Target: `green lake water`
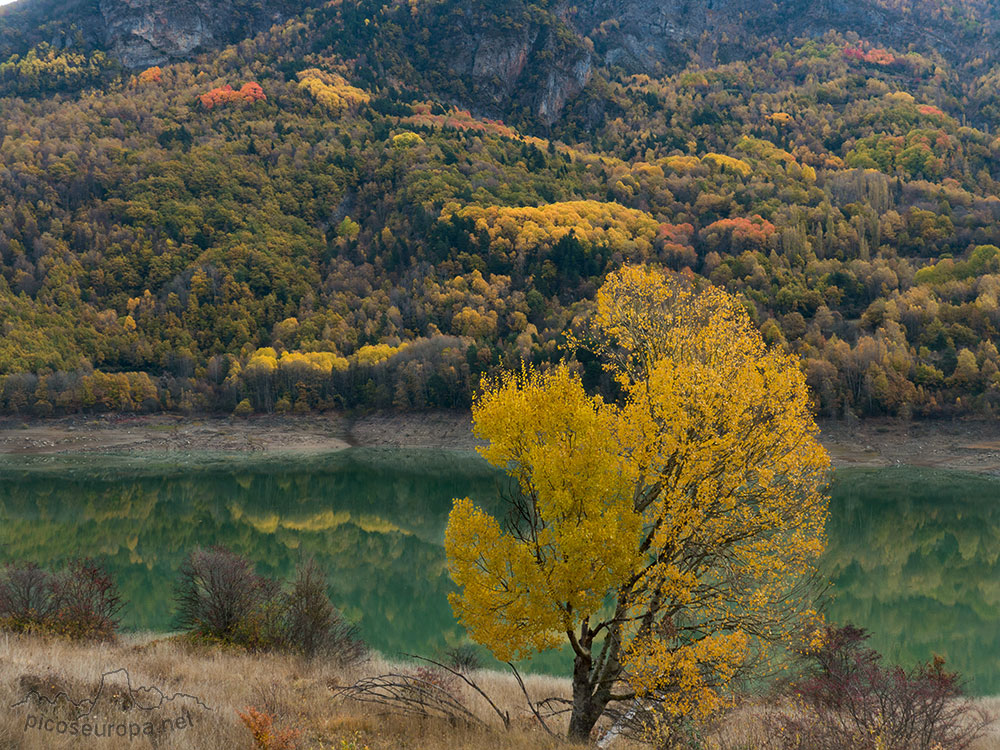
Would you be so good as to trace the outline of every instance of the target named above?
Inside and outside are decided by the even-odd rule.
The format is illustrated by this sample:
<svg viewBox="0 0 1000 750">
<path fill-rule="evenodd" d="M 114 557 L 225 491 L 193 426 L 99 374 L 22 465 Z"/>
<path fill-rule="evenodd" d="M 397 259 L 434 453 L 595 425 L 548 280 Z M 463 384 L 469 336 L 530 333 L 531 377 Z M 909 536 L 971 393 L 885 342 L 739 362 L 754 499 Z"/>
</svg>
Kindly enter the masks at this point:
<svg viewBox="0 0 1000 750">
<path fill-rule="evenodd" d="M 493 511 L 501 478 L 474 454 L 436 451 L 353 449 L 309 458 L 197 455 L 132 458 L 108 456 L 44 457 L 0 457 L 0 559 L 32 560 L 48 567 L 81 554 L 101 558 L 115 574 L 127 604 L 122 621 L 126 629 L 170 630 L 173 616 L 172 581 L 185 554 L 196 546 L 223 545 L 255 561 L 261 574 L 288 577 L 302 557 L 315 557 L 328 571 L 334 603 L 359 626 L 368 644 L 387 654 L 434 654 L 465 641 L 446 600 L 451 589 L 441 541 L 453 497 L 470 496 Z M 874 632 L 873 643 L 889 660 L 908 664 L 940 654 L 971 680 L 970 689 L 980 695 L 1000 692 L 1000 479 L 962 473 L 900 468 L 839 470 L 834 477 L 825 572 L 832 584 L 828 619 L 858 624 Z M 563 657 L 555 653 L 532 663 L 535 669 L 555 669 Z"/>
</svg>

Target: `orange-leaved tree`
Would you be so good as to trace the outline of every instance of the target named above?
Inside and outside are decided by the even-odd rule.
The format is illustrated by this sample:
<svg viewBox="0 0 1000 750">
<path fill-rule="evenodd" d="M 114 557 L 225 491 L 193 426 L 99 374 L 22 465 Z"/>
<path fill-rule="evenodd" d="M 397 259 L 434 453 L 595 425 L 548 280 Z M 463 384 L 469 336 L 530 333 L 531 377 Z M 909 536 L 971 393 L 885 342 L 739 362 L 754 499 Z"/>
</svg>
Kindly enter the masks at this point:
<svg viewBox="0 0 1000 750">
<path fill-rule="evenodd" d="M 449 570 L 461 590 L 451 598 L 454 610 L 473 638 L 506 662 L 569 642 L 574 655 L 570 737 L 584 740 L 610 705 L 655 707 L 654 718 L 662 733 L 709 716 L 723 707 L 735 680 L 769 658 L 816 616 L 811 610 L 815 561 L 824 548 L 829 458 L 818 442 L 804 377 L 795 359 L 766 345 L 739 302 L 715 287 L 699 292 L 685 282 L 642 267 L 624 267 L 600 287 L 593 323 L 594 345 L 623 393 L 614 403 L 587 393 L 579 377 L 565 364 L 547 372 L 528 370 L 485 382 L 472 410 L 476 435 L 488 442 L 481 454 L 515 479 L 511 515 L 504 524 L 464 499 L 455 501 L 446 535 Z"/>
</svg>

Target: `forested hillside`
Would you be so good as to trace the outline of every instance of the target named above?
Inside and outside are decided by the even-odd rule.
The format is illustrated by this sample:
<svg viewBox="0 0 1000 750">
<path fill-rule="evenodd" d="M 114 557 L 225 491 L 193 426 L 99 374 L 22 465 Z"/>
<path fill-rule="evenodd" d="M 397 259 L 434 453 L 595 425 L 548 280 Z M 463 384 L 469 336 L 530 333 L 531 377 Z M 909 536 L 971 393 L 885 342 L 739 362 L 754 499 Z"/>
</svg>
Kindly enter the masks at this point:
<svg viewBox="0 0 1000 750">
<path fill-rule="evenodd" d="M 828 31 L 812 10 L 782 39 L 766 29 L 767 13 L 740 21 L 740 2 L 718 2 L 716 26 L 679 23 L 670 43 L 650 53 L 632 22 L 642 2 L 627 4 L 620 20 L 608 19 L 599 2 L 582 3 L 575 15 L 560 5 L 493 2 L 333 0 L 233 46 L 163 66 L 133 70 L 95 37 L 36 42 L 0 15 L 0 37 L 10 55 L 0 66 L 0 412 L 37 415 L 98 410 L 272 411 L 383 407 L 466 407 L 482 372 L 562 358 L 565 333 L 582 321 L 605 274 L 627 262 L 657 263 L 740 295 L 766 337 L 801 356 L 821 415 L 986 415 L 1000 407 L 1000 82 L 1000 66 L 991 47 L 996 12 L 989 3 L 853 3 L 852 18 L 871 27 Z M 590 382 L 604 380 L 586 349 L 575 352 Z"/>
</svg>

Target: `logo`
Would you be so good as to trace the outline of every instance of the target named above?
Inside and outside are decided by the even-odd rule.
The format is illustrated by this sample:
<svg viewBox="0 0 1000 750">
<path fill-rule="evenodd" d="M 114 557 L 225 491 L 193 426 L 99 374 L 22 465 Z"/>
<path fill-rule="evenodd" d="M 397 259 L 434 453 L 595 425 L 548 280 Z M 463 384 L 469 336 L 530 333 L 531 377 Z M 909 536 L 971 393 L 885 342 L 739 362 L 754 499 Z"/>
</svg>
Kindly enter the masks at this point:
<svg viewBox="0 0 1000 750">
<path fill-rule="evenodd" d="M 58 682 L 29 676 L 21 676 L 21 686 L 26 696 L 10 706 L 25 712 L 24 733 L 49 733 L 78 738 L 115 738 L 133 740 L 165 735 L 195 729 L 203 723 L 212 709 L 196 696 L 179 692 L 168 694 L 156 687 L 134 686 L 128 670 L 122 668 L 103 673 L 92 696 L 76 700 L 69 689 L 61 687 Z"/>
</svg>

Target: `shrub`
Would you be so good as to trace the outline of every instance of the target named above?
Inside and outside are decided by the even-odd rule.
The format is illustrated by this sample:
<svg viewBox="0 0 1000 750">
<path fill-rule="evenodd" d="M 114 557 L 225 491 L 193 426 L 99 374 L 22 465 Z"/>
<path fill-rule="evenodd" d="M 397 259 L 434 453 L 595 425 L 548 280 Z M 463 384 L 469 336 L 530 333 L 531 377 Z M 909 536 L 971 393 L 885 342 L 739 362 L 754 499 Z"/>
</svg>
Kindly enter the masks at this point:
<svg viewBox="0 0 1000 750">
<path fill-rule="evenodd" d="M 27 630 L 48 620 L 53 615 L 53 601 L 51 593 L 51 575 L 32 562 L 25 564 L 11 564 L 6 567 L 0 580 L 0 615 L 7 629 L 16 630 Z"/>
<path fill-rule="evenodd" d="M 480 652 L 474 645 L 468 644 L 464 644 L 446 650 L 444 653 L 444 661 L 447 666 L 459 672 L 472 672 L 483 668 L 483 663 Z"/>
<path fill-rule="evenodd" d="M 34 632 L 65 636 L 74 639 L 110 640 L 114 638 L 122 603 L 114 581 L 102 566 L 89 559 L 77 559 L 69 562 L 64 569 L 56 573 L 49 572 L 32 563 L 8 565 L 0 576 L 0 622 L 5 629 L 21 632 Z"/>
<path fill-rule="evenodd" d="M 244 725 L 250 730 L 254 740 L 255 746 L 259 750 L 294 750 L 298 745 L 298 740 L 301 735 L 301 731 L 296 729 L 287 729 L 279 730 L 274 727 L 275 717 L 267 712 L 260 711 L 253 707 L 248 707 L 242 712 L 237 712 Z"/>
<path fill-rule="evenodd" d="M 363 657 L 365 649 L 358 635 L 356 627 L 344 620 L 328 598 L 326 577 L 314 560 L 310 559 L 298 569 L 295 581 L 286 599 L 285 638 L 289 648 L 300 652 L 307 656 L 322 654 L 333 657 L 344 664 L 354 662 Z"/>
<path fill-rule="evenodd" d="M 777 720 L 780 725 L 773 734 L 783 738 L 781 746 L 789 750 L 832 750 L 848 747 L 859 750 L 962 750 L 974 742 L 992 721 L 985 711 L 963 696 L 959 675 L 945 670 L 943 658 L 938 657 L 907 672 L 896 666 L 882 666 L 880 654 L 865 646 L 869 633 L 849 625 L 827 628 L 820 644 L 804 649 L 799 658 L 807 676 L 792 689 L 800 711 Z"/>
<path fill-rule="evenodd" d="M 177 625 L 190 635 L 246 648 L 253 651 L 280 650 L 297 652 L 309 657 L 320 655 L 331 656 L 344 664 L 361 659 L 365 651 L 354 626 L 345 622 L 328 597 L 326 579 L 319 567 L 311 560 L 299 567 L 296 577 L 289 590 L 284 592 L 279 582 L 257 575 L 248 560 L 223 548 L 198 549 L 192 553 L 181 567 L 175 595 L 178 606 Z"/>
<path fill-rule="evenodd" d="M 56 628 L 59 633 L 73 638 L 107 640 L 113 638 L 118 624 L 117 616 L 123 605 L 114 581 L 102 567 L 91 560 L 72 560 L 65 570 L 53 577 L 51 586 Z"/>
<path fill-rule="evenodd" d="M 248 560 L 222 548 L 196 548 L 181 566 L 175 592 L 175 599 L 178 605 L 177 624 L 181 629 L 200 636 L 226 642 L 247 640 L 252 623 L 263 619 L 263 614 L 274 595 L 273 588 L 261 577 L 256 574 Z"/>
</svg>

